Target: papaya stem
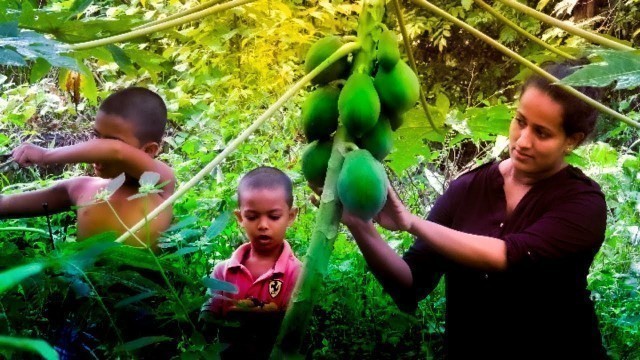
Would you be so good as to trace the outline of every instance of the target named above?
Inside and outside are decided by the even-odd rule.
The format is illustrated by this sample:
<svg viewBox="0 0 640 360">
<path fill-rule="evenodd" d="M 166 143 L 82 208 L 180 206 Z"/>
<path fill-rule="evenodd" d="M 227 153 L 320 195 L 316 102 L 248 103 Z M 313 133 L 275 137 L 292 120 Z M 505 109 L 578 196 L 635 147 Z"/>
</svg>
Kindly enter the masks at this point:
<svg viewBox="0 0 640 360">
<path fill-rule="evenodd" d="M 181 12 L 168 16 L 164 18 L 155 20 L 141 25 L 133 28 L 132 30 L 136 30 L 140 29 L 145 28 L 159 24 L 191 14 L 211 7 L 221 2 L 221 0 L 212 0 Z"/>
<path fill-rule="evenodd" d="M 178 18 L 147 27 L 145 27 L 125 33 L 101 39 L 80 43 L 69 45 L 70 50 L 83 50 L 115 43 L 124 42 L 139 37 L 185 24 L 189 22 L 195 21 L 215 13 L 256 1 L 257 0 L 235 0 L 227 3 L 216 5 L 204 10 Z"/>
<path fill-rule="evenodd" d="M 488 12 L 493 16 L 510 27 L 523 36 L 539 45 L 548 50 L 554 53 L 567 59 L 575 60 L 575 57 L 561 50 L 554 47 L 539 39 L 522 28 L 497 11 L 492 7 L 488 4 L 482 0 L 474 0 L 475 3 L 484 9 Z"/>
<path fill-rule="evenodd" d="M 297 354 L 310 319 L 317 295 L 323 284 L 323 279 L 326 274 L 330 257 L 339 227 L 339 221 L 342 214 L 342 207 L 337 197 L 337 181 L 344 159 L 341 149 L 347 137 L 344 127 L 339 127 L 333 139 L 332 151 L 328 166 L 319 208 L 304 264 L 284 318 L 277 340 L 271 355 L 271 359 L 279 359 L 293 357 Z"/>
<path fill-rule="evenodd" d="M 284 318 L 276 343 L 271 354 L 271 359 L 279 359 L 297 357 L 306 329 L 311 318 L 312 312 L 318 293 L 322 288 L 324 276 L 326 275 L 330 258 L 339 228 L 339 222 L 342 212 L 342 207 L 337 196 L 337 181 L 344 159 L 343 152 L 352 142 L 343 126 L 339 126 L 333 139 L 332 150 L 329 161 L 319 208 L 304 264 Z M 370 75 L 375 57 L 375 32 L 380 30 L 384 11 L 384 0 L 364 0 L 358 24 L 358 38 L 362 48 L 355 57 L 352 73 L 360 73 Z"/>
<path fill-rule="evenodd" d="M 529 7 L 516 1 L 510 0 L 497 0 L 504 4 L 538 20 L 559 28 L 564 30 L 571 34 L 581 37 L 591 42 L 610 48 L 623 51 L 632 51 L 636 49 L 628 46 L 609 39 L 589 31 L 582 29 L 578 27 L 559 20 Z"/>
<path fill-rule="evenodd" d="M 437 14 L 468 31 L 472 34 L 490 45 L 504 54 L 519 62 L 533 71 L 553 82 L 558 86 L 600 111 L 617 119 L 635 128 L 640 129 L 640 123 L 633 120 L 628 117 L 613 110 L 583 94 L 577 90 L 569 86 L 560 83 L 560 80 L 531 62 L 468 24 L 456 18 L 445 11 L 425 0 L 412 0 L 413 3 Z"/>
<path fill-rule="evenodd" d="M 149 213 L 147 217 L 136 224 L 118 238 L 116 242 L 122 243 L 129 237 L 131 233 L 135 233 L 144 226 L 146 222 L 150 221 L 156 217 L 174 202 L 200 181 L 216 167 L 258 128 L 278 110 L 281 106 L 321 72 L 339 59 L 360 48 L 360 43 L 347 43 L 341 47 L 313 70 L 297 82 L 256 120 L 235 139 L 219 154 L 208 164 L 190 180 L 177 189 L 178 190 Z"/>
<path fill-rule="evenodd" d="M 398 0 L 392 0 L 397 17 L 399 26 L 403 37 L 403 41 L 407 54 L 409 62 L 413 70 L 417 76 L 418 72 L 417 65 L 414 58 L 409 36 L 404 22 L 404 18 L 401 7 Z M 419 88 L 420 98 L 420 102 L 429 123 L 432 129 L 438 133 L 441 133 L 440 129 L 437 128 L 429 111 L 425 93 L 421 83 Z"/>
</svg>

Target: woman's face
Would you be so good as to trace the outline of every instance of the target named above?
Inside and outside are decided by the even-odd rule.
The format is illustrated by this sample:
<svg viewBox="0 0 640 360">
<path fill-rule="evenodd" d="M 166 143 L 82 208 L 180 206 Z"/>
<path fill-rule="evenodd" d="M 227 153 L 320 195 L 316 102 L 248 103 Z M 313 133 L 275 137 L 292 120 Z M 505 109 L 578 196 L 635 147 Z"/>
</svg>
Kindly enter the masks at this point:
<svg viewBox="0 0 640 360">
<path fill-rule="evenodd" d="M 536 87 L 529 87 L 523 93 L 515 116 L 511 123 L 509 134 L 510 141 L 509 148 L 510 157 L 516 170 L 536 176 L 551 175 L 564 167 L 565 163 L 564 157 L 566 153 L 575 147 L 582 138 L 581 133 L 567 137 L 563 128 L 563 111 L 562 106 Z"/>
</svg>

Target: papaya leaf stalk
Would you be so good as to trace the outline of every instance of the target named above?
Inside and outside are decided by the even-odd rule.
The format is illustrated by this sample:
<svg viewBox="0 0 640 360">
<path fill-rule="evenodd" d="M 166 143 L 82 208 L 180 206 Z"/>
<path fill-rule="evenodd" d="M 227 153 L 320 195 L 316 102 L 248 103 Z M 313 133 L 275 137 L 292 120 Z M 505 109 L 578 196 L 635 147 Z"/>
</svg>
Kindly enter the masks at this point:
<svg viewBox="0 0 640 360">
<path fill-rule="evenodd" d="M 560 80 L 526 59 L 470 25 L 460 20 L 438 7 L 425 0 L 411 0 L 414 4 L 431 11 L 459 26 L 468 31 L 472 34 L 508 56 L 519 62 L 533 71 L 553 82 L 558 86 L 595 108 L 601 112 L 611 116 L 635 128 L 640 129 L 640 124 L 628 117 L 615 111 L 583 94 L 577 90 L 569 86 L 560 83 Z"/>
<path fill-rule="evenodd" d="M 501 14 L 488 4 L 482 0 L 474 0 L 475 3 L 484 9 L 488 12 L 493 16 L 505 24 L 510 27 L 523 36 L 539 45 L 548 50 L 554 53 L 567 59 L 575 60 L 577 58 L 539 39 L 528 32 Z"/>
<path fill-rule="evenodd" d="M 338 232 L 342 209 L 341 204 L 337 197 L 337 181 L 344 159 L 344 153 L 351 144 L 344 126 L 340 125 L 334 137 L 332 151 L 329 161 L 320 204 L 305 261 L 287 310 L 275 345 L 271 354 L 271 359 L 293 358 L 298 356 L 301 344 L 307 328 L 318 293 L 322 288 L 324 276 L 327 272 L 329 261 Z M 362 45 L 361 49 L 354 58 L 353 73 L 360 73 L 370 75 L 375 57 L 375 41 L 379 35 L 384 14 L 384 0 L 364 0 L 360 14 L 357 37 Z"/>
<path fill-rule="evenodd" d="M 397 17 L 399 26 L 403 37 L 403 41 L 411 67 L 416 74 L 418 74 L 418 71 L 411 45 L 409 36 L 404 22 L 404 18 L 401 7 L 398 0 L 392 0 Z M 424 90 L 422 85 L 420 85 L 420 102 L 429 123 L 432 129 L 440 134 L 440 130 L 436 127 L 434 122 L 429 111 Z"/>
<path fill-rule="evenodd" d="M 567 23 L 545 14 L 516 1 L 510 0 L 497 0 L 504 4 L 538 20 L 566 31 L 571 34 L 581 37 L 591 42 L 610 48 L 623 51 L 631 51 L 635 50 L 634 48 L 609 39 L 602 36 Z"/>
<path fill-rule="evenodd" d="M 235 139 L 219 154 L 190 180 L 177 189 L 174 193 L 146 216 L 146 219 L 141 220 L 118 238 L 114 241 L 121 243 L 125 241 L 131 234 L 136 232 L 142 228 L 147 222 L 153 219 L 200 181 L 225 159 L 229 155 L 258 128 L 268 119 L 287 101 L 322 71 L 341 58 L 359 49 L 361 44 L 353 42 L 344 45 L 312 71 L 301 79 L 282 95 L 279 99 Z"/>
<path fill-rule="evenodd" d="M 207 2 L 181 12 L 163 18 L 148 22 L 139 26 L 133 28 L 132 30 L 136 30 L 153 26 L 175 19 L 206 9 L 218 4 L 223 0 L 213 0 L 208 2 Z"/>
<path fill-rule="evenodd" d="M 74 50 L 82 50 L 131 40 L 138 37 L 161 31 L 195 21 L 210 15 L 239 6 L 256 1 L 257 0 L 235 0 L 227 3 L 216 5 L 201 11 L 178 18 L 167 21 L 163 21 L 159 24 L 130 31 L 126 33 L 86 42 L 69 45 L 69 49 Z"/>
</svg>

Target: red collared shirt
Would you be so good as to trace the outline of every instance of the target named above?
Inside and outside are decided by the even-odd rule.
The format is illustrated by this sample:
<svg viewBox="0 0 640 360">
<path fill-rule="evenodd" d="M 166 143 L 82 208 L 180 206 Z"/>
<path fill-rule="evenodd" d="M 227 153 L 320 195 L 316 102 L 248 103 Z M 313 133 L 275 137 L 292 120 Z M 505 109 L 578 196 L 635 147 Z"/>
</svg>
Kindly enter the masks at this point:
<svg viewBox="0 0 640 360">
<path fill-rule="evenodd" d="M 301 263 L 294 255 L 288 242 L 284 240 L 282 253 L 272 268 L 255 280 L 249 270 L 244 266 L 243 262 L 251 248 L 251 243 L 242 244 L 233 254 L 230 259 L 217 263 L 210 277 L 234 284 L 238 289 L 238 294 L 233 294 L 226 292 L 216 292 L 212 298 L 205 304 L 204 309 L 224 316 L 230 308 L 236 305 L 234 300 L 253 299 L 257 307 L 263 304 L 275 303 L 278 309 L 270 308 L 269 310 L 285 311 L 301 268 Z"/>
</svg>

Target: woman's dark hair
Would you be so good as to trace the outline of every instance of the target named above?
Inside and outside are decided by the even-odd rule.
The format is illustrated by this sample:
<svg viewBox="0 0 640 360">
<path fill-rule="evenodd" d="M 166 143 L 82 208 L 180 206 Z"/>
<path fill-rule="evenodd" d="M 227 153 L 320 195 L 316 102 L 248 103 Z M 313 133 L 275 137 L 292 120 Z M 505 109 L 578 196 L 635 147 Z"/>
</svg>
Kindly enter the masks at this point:
<svg viewBox="0 0 640 360">
<path fill-rule="evenodd" d="M 522 88 L 521 95 L 530 87 L 536 88 L 549 96 L 555 101 L 560 104 L 563 110 L 562 118 L 563 120 L 563 128 L 567 137 L 577 133 L 583 133 L 586 139 L 591 135 L 595 127 L 598 111 L 588 104 L 567 92 L 547 79 L 538 74 L 534 74 L 527 79 Z M 585 64 L 585 61 L 577 61 L 542 66 L 544 70 L 560 80 L 576 71 L 580 65 Z M 576 87 L 576 89 L 585 95 L 595 100 L 599 100 L 601 93 L 600 88 L 590 87 Z"/>
</svg>

